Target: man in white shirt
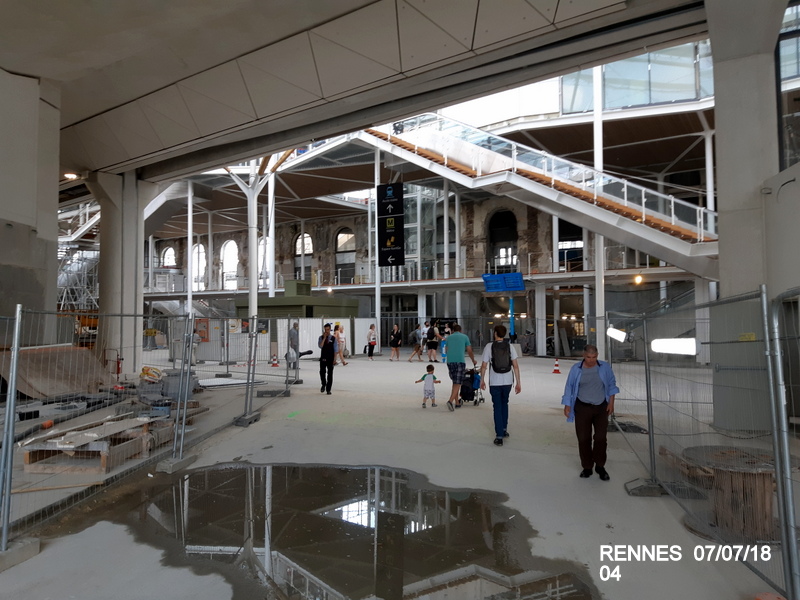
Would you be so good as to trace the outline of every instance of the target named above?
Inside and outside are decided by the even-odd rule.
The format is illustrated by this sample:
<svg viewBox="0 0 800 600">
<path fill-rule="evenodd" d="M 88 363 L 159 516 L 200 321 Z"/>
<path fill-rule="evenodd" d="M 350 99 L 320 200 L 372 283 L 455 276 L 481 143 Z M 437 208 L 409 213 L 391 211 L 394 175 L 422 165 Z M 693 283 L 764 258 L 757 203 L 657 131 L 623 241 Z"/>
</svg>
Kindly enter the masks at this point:
<svg viewBox="0 0 800 600">
<path fill-rule="evenodd" d="M 494 329 L 495 340 L 487 344 L 483 350 L 481 369 L 481 389 L 485 390 L 487 385 L 486 375 L 489 374 L 489 389 L 493 404 L 495 431 L 494 445 L 502 446 L 505 438 L 510 437 L 507 430 L 508 422 L 508 406 L 511 389 L 514 385 L 516 395 L 521 392 L 521 382 L 516 350 L 505 338 L 507 330 L 504 325 L 496 325 Z M 510 364 L 499 365 L 497 360 L 500 355 L 505 356 Z M 495 346 L 495 356 L 493 361 L 493 346 Z M 501 371 L 496 371 L 495 367 Z"/>
</svg>

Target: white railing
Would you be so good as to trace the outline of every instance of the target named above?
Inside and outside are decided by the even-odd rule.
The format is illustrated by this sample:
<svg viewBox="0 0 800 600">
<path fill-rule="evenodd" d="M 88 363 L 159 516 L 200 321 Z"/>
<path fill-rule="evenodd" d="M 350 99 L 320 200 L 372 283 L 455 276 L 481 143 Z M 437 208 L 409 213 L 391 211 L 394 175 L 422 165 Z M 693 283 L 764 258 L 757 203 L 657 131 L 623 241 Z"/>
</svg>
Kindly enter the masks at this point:
<svg viewBox="0 0 800 600">
<path fill-rule="evenodd" d="M 541 175 L 554 186 L 559 181 L 581 189 L 597 203 L 598 198 L 608 199 L 636 211 L 642 220 L 646 218 L 657 218 L 670 224 L 691 231 L 699 242 L 716 240 L 717 222 L 716 212 L 593 169 L 587 166 L 560 158 L 432 113 L 427 113 L 380 129 L 391 138 L 396 138 L 413 146 L 415 154 L 421 149 L 431 150 L 442 156 L 448 168 L 468 167 L 479 177 L 503 171 L 517 173 L 521 170 L 531 171 Z"/>
</svg>

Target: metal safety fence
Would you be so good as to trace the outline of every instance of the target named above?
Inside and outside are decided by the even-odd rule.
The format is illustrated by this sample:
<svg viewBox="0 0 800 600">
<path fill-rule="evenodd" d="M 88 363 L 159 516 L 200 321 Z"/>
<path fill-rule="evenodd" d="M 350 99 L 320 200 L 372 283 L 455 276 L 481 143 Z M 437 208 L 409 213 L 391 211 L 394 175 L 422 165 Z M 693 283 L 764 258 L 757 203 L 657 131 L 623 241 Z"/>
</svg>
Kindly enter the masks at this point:
<svg viewBox="0 0 800 600">
<path fill-rule="evenodd" d="M 5 551 L 10 541 L 51 517 L 71 507 L 134 470 L 167 459 L 182 459 L 185 447 L 229 425 L 246 426 L 259 419 L 266 397 L 289 396 L 291 386 L 300 381 L 300 358 L 317 334 L 318 322 L 303 336 L 292 335 L 290 319 L 202 319 L 189 316 L 120 315 L 27 311 L 18 306 L 16 317 L 0 319 L 0 372 L 3 430 L 0 457 L 0 550 Z"/>
<path fill-rule="evenodd" d="M 630 495 L 670 494 L 685 510 L 684 526 L 703 538 L 716 542 L 727 552 L 721 559 L 740 561 L 789 598 L 798 598 L 796 508 L 792 495 L 800 460 L 800 445 L 786 427 L 786 404 L 780 397 L 787 388 L 779 376 L 781 368 L 791 363 L 792 376 L 797 377 L 796 297 L 787 310 L 784 302 L 769 304 L 764 290 L 701 305 L 684 306 L 646 316 L 609 312 L 608 352 L 619 386 L 612 426 L 622 433 L 649 473 L 649 479 L 625 484 Z"/>
</svg>

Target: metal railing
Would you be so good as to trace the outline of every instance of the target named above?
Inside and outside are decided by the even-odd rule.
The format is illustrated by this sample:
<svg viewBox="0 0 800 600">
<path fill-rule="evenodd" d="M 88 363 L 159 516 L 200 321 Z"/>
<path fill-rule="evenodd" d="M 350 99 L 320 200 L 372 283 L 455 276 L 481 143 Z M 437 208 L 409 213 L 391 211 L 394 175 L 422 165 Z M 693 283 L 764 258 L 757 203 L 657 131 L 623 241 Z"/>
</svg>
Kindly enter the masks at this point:
<svg viewBox="0 0 800 600">
<path fill-rule="evenodd" d="M 389 137 L 413 144 L 415 153 L 421 150 L 431 150 L 442 156 L 446 167 L 459 169 L 467 167 L 479 177 L 503 171 L 514 173 L 531 170 L 549 180 L 554 187 L 558 181 L 576 187 L 593 197 L 595 205 L 603 197 L 635 211 L 637 220 L 656 218 L 694 232 L 698 242 L 716 240 L 717 214 L 713 211 L 599 171 L 585 165 L 566 160 L 514 142 L 459 122 L 431 113 L 427 113 L 381 128 Z M 435 135 L 424 135 L 433 131 Z"/>
</svg>

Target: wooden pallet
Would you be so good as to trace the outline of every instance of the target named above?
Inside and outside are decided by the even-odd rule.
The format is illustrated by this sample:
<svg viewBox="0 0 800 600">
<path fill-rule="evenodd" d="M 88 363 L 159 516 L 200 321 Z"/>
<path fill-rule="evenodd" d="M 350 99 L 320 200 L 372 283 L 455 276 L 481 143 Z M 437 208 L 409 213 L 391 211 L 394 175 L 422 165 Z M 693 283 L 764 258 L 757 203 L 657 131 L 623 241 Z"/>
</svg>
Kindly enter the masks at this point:
<svg viewBox="0 0 800 600">
<path fill-rule="evenodd" d="M 24 472 L 49 474 L 68 473 L 82 473 L 105 474 L 132 457 L 147 458 L 154 449 L 167 443 L 173 439 L 174 428 L 169 421 L 161 421 L 156 423 L 148 422 L 136 428 L 117 432 L 102 439 L 97 439 L 83 443 L 74 449 L 61 447 L 55 440 L 48 440 L 26 446 L 23 456 Z"/>
</svg>

